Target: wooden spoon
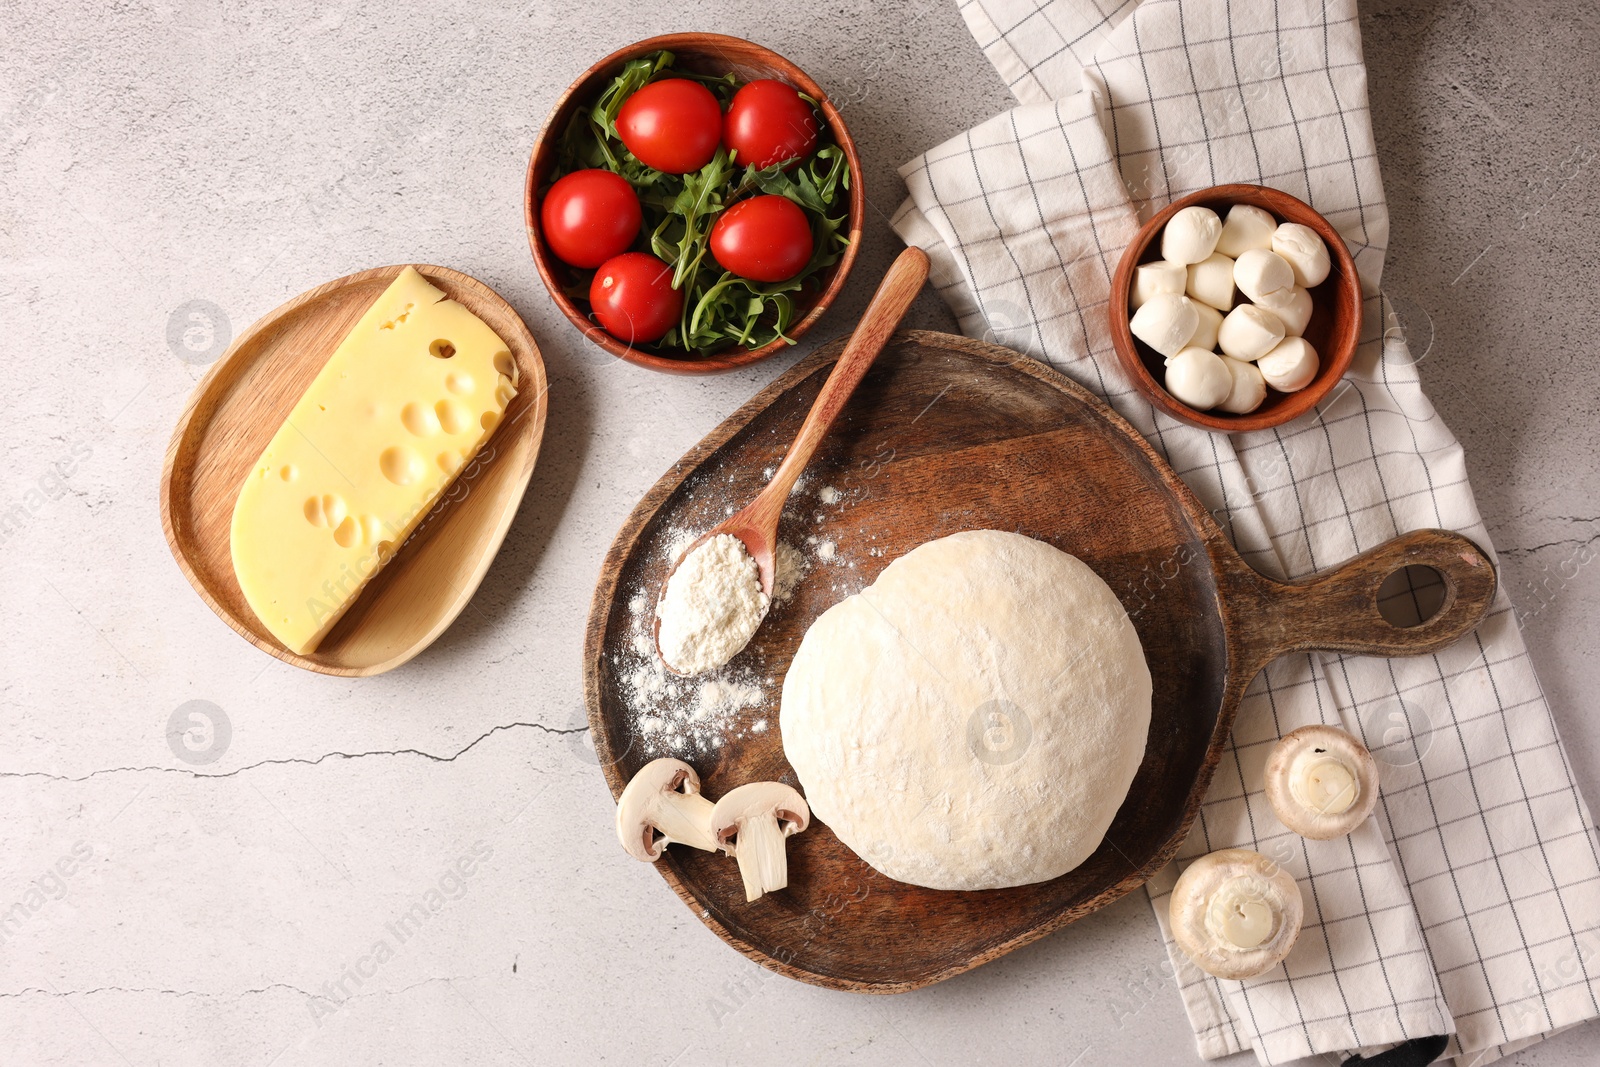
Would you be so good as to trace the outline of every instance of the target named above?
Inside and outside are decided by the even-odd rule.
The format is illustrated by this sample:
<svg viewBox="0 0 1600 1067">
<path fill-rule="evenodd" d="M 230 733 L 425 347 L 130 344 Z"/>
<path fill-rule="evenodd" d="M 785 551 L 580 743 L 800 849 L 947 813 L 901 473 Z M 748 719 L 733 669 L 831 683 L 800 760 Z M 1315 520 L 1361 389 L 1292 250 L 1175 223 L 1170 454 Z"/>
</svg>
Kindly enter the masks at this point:
<svg viewBox="0 0 1600 1067">
<path fill-rule="evenodd" d="M 792 488 L 835 419 L 885 345 L 926 280 L 929 267 L 928 256 L 915 246 L 906 248 L 891 265 L 814 402 L 795 439 L 768 485 L 745 507 L 697 538 L 680 554 L 662 584 L 662 593 L 683 560 L 710 538 L 727 533 L 739 539 L 756 562 L 762 591 L 771 599 L 775 586 L 775 564 L 778 524 Z M 654 627 L 659 656 L 659 615 Z M 661 656 L 668 670 L 679 673 Z"/>
</svg>

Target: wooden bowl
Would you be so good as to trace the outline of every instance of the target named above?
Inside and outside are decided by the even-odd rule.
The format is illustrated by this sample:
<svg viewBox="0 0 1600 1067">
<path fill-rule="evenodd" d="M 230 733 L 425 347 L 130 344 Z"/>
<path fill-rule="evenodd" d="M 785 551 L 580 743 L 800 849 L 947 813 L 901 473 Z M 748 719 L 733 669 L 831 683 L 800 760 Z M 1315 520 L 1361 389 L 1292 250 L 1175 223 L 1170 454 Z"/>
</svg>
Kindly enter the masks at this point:
<svg viewBox="0 0 1600 1067">
<path fill-rule="evenodd" d="M 1352 258 L 1341 236 L 1323 216 L 1294 196 L 1279 190 L 1248 184 L 1231 184 L 1204 189 L 1173 202 L 1143 225 L 1125 251 L 1113 277 L 1108 313 L 1115 352 L 1135 384 L 1159 410 L 1183 422 L 1209 430 L 1233 433 L 1265 429 L 1286 423 L 1313 409 L 1348 370 L 1360 336 L 1363 301 L 1360 280 Z M 1134 270 L 1140 264 L 1160 259 L 1158 236 L 1169 219 L 1180 209 L 1195 205 L 1211 208 L 1223 216 L 1234 204 L 1248 204 L 1268 210 L 1282 222 L 1302 223 L 1317 232 L 1329 249 L 1332 271 L 1322 284 L 1310 289 L 1314 311 L 1303 335 L 1320 356 L 1320 369 L 1311 383 L 1299 391 L 1286 394 L 1270 389 L 1261 407 L 1246 415 L 1199 411 L 1179 401 L 1164 389 L 1164 357 L 1131 334 L 1129 299 Z"/>
<path fill-rule="evenodd" d="M 562 96 L 550 114 L 534 146 L 526 175 L 524 206 L 529 243 L 536 266 L 555 303 L 592 343 L 621 359 L 662 372 L 686 374 L 714 373 L 745 366 L 792 347 L 781 338 L 755 349 L 736 348 L 703 358 L 683 351 L 640 349 L 614 338 L 589 318 L 588 313 L 565 294 L 583 273 L 564 264 L 552 254 L 542 234 L 538 201 L 554 167 L 560 140 L 578 108 L 592 103 L 628 61 L 663 49 L 673 52 L 677 68 L 718 75 L 732 71 L 740 80 L 774 79 L 786 82 L 817 101 L 833 138 L 845 153 L 852 174 L 847 227 L 849 242 L 839 261 L 814 277 L 818 285 L 796 296 L 797 316 L 787 335 L 796 341 L 819 319 L 843 287 L 859 249 L 866 203 L 859 154 L 841 116 L 822 88 L 793 63 L 769 49 L 740 38 L 710 33 L 678 33 L 649 38 L 618 50 L 589 68 Z"/>
</svg>

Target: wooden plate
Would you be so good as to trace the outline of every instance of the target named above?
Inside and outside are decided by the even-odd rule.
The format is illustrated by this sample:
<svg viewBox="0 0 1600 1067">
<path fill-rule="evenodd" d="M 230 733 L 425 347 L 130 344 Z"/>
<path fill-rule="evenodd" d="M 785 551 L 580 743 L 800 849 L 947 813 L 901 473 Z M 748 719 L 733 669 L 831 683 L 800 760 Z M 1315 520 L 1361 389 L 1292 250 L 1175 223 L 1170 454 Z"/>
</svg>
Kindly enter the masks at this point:
<svg viewBox="0 0 1600 1067">
<path fill-rule="evenodd" d="M 404 268 L 404 264 L 372 269 L 332 281 L 295 297 L 243 331 L 198 385 L 179 420 L 168 447 L 160 490 L 163 530 L 180 568 L 206 603 L 237 632 L 263 650 L 298 667 L 331 675 L 367 676 L 393 669 L 426 648 L 456 618 L 476 589 L 500 545 L 528 484 L 540 447 L 547 410 L 547 381 L 540 351 L 517 313 L 489 287 L 465 274 L 437 266 L 416 266 L 424 277 L 486 322 L 508 345 L 519 368 L 519 389 L 499 427 L 394 557 L 370 582 L 351 608 L 311 655 L 293 654 L 272 636 L 247 604 L 233 571 L 230 547 L 230 520 L 240 484 L 297 401 L 357 320 Z"/>
<path fill-rule="evenodd" d="M 1485 554 L 1461 536 L 1432 530 L 1408 534 L 1323 575 L 1289 586 L 1265 579 L 1243 563 L 1198 501 L 1138 434 L 1101 402 L 1051 369 L 1003 348 L 949 335 L 913 331 L 895 335 L 807 469 L 812 488 L 832 486 L 843 494 L 835 506 L 797 495 L 780 532 L 792 543 L 812 537 L 837 545 L 832 563 L 817 556 L 793 598 L 778 607 L 730 668 L 763 678 L 763 702 L 742 710 L 722 746 L 689 753 L 663 752 L 637 715 L 633 631 L 667 566 L 672 540 L 714 524 L 730 503 L 749 500 L 794 433 L 844 342 L 830 343 L 774 382 L 682 459 L 641 501 L 618 534 L 603 567 L 591 610 L 585 650 L 585 686 L 596 749 L 614 795 L 642 764 L 660 754 L 680 754 L 695 766 L 710 797 L 751 779 L 794 779 L 777 730 L 777 699 L 783 674 L 809 623 L 840 598 L 869 584 L 887 563 L 927 540 L 966 529 L 993 528 L 1029 534 L 1082 558 L 1119 594 L 1139 633 L 1154 679 L 1153 712 L 1144 761 L 1103 845 L 1080 867 L 1048 883 L 982 892 L 935 891 L 898 883 L 874 872 L 819 822 L 789 841 L 790 888 L 746 904 L 736 863 L 722 856 L 673 846 L 656 866 L 701 921 L 747 956 L 793 978 L 836 989 L 887 993 L 914 989 L 968 970 L 1073 921 L 1136 888 L 1171 858 L 1186 834 L 1223 748 L 1240 695 L 1261 666 L 1284 652 L 1316 648 L 1393 655 L 1434 652 L 1471 630 L 1491 604 L 1496 576 Z M 1444 606 L 1429 622 L 1398 629 L 1378 615 L 1377 590 L 1386 576 L 1411 563 L 1436 567 L 1449 587 Z"/>
</svg>

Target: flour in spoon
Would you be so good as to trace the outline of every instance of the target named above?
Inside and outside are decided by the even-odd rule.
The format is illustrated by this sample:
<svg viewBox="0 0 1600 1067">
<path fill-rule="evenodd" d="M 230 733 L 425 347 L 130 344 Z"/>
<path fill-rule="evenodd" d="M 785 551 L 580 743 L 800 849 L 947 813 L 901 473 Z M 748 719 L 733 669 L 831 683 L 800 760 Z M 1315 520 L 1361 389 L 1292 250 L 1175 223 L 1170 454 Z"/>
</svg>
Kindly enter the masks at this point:
<svg viewBox="0 0 1600 1067">
<path fill-rule="evenodd" d="M 672 668 L 685 675 L 695 675 L 720 667 L 745 647 L 768 611 L 769 599 L 761 590 L 757 563 L 739 539 L 726 533 L 710 538 L 684 558 L 669 579 L 657 610 L 659 628 L 657 637 L 661 655 Z"/>
</svg>

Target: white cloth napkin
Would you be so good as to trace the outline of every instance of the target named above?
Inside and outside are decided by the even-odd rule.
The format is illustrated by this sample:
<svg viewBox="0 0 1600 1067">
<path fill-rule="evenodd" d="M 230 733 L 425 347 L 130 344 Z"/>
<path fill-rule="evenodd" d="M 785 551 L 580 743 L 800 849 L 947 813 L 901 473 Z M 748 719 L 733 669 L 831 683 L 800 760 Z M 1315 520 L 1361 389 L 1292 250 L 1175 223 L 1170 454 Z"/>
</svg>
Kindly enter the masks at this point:
<svg viewBox="0 0 1600 1067">
<path fill-rule="evenodd" d="M 1273 577 L 1298 577 L 1341 562 L 1410 528 L 1457 529 L 1489 549 L 1457 442 L 1424 396 L 1406 341 L 1378 287 L 1389 226 L 1366 102 L 1366 79 L 1353 0 L 962 0 L 961 9 L 975 36 L 1022 104 L 904 165 L 910 196 L 893 220 L 901 237 L 931 253 L 935 283 L 967 331 L 1039 357 L 1105 398 L 1161 450 L 1254 566 Z M 1600 851 L 1505 594 L 1477 632 L 1438 656 L 1397 660 L 1306 654 L 1278 660 L 1250 687 L 1198 821 L 1177 862 L 1148 886 L 1202 1057 L 1251 1049 L 1268 1065 L 1319 1053 L 1371 1050 L 1425 1034 L 1454 1034 L 1448 1055 L 1477 1066 L 1600 1011 Z M 1357 261 L 1367 299 L 1363 341 L 1348 379 L 1314 414 L 1274 431 L 1227 437 L 1176 424 L 1134 393 L 1117 366 L 1105 321 L 1110 275 L 1139 221 L 1173 198 L 1207 186 L 1234 181 L 1273 185 L 1310 202 L 1340 229 Z M 1261 850 L 1296 876 L 1306 903 L 1306 927 L 1285 966 L 1245 983 L 1211 979 L 1190 966 L 1170 940 L 1165 905 L 1178 869 L 1195 856 L 1230 845 Z M 1382 762 L 1382 790 L 1376 816 L 1347 839 L 1308 843 L 1277 822 L 1260 789 L 1265 758 L 1279 736 L 1307 723 L 1336 723 L 1363 737 Z"/>
</svg>

